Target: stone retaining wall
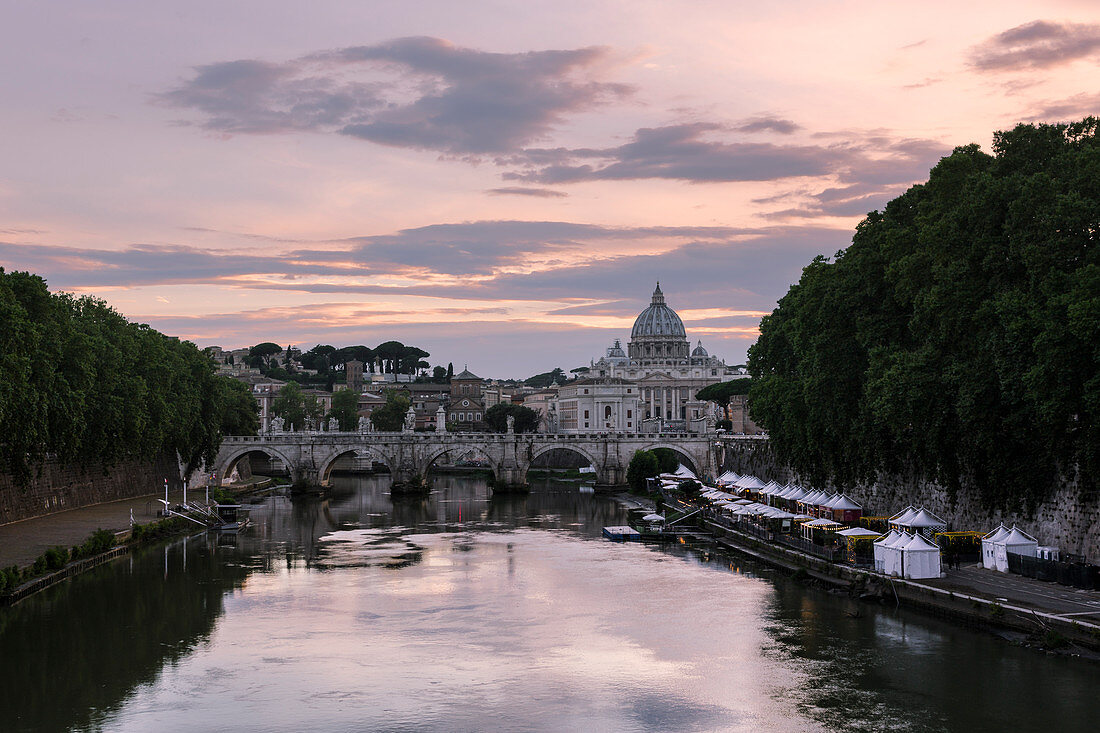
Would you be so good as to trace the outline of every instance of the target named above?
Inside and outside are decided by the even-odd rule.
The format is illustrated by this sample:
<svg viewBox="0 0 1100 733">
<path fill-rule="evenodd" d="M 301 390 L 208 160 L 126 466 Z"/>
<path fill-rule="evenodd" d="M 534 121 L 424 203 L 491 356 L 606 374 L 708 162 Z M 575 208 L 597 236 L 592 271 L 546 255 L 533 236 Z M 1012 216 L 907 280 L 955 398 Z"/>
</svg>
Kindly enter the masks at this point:
<svg viewBox="0 0 1100 733">
<path fill-rule="evenodd" d="M 163 490 L 164 478 L 168 478 L 170 490 L 177 491 L 181 488 L 178 465 L 174 457 L 165 454 L 153 461 L 140 462 L 136 461 L 123 462 L 107 470 L 98 466 L 90 468 L 61 463 L 54 459 L 47 459 L 26 486 L 17 486 L 9 476 L 0 475 L 0 524 L 100 503 L 140 496 Z"/>
<path fill-rule="evenodd" d="M 884 475 L 872 484 L 824 486 L 818 488 L 842 491 L 863 505 L 865 515 L 888 515 L 897 513 L 907 505 L 924 506 L 947 521 L 951 530 L 990 531 L 1002 522 L 1009 526 L 1015 524 L 1038 540 L 1040 545 L 1056 546 L 1066 553 L 1082 555 L 1091 563 L 1100 564 L 1100 492 L 1084 493 L 1073 483 L 1067 482 L 1039 505 L 1033 514 L 1007 512 L 982 505 L 977 497 L 961 493 L 954 502 L 942 487 L 933 483 L 895 475 Z M 781 483 L 792 481 L 802 483 L 797 473 L 775 460 L 767 442 L 733 443 L 726 450 L 726 469 L 755 475 L 765 481 L 773 479 Z"/>
</svg>

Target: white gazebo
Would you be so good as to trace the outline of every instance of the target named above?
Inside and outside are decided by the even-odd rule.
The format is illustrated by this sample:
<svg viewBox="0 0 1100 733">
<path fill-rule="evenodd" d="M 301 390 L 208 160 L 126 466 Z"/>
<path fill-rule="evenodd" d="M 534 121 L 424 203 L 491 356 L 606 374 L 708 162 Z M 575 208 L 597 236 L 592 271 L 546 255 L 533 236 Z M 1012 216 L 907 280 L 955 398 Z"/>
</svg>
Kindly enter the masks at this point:
<svg viewBox="0 0 1100 733">
<path fill-rule="evenodd" d="M 939 578 L 941 574 L 941 560 L 939 547 L 920 534 L 914 534 L 908 542 L 900 548 L 902 555 L 902 576 L 909 579 L 920 579 Z"/>
<path fill-rule="evenodd" d="M 891 529 L 888 533 L 880 539 L 874 542 L 874 566 L 876 571 L 888 574 L 891 574 L 893 555 L 893 550 L 892 543 L 898 538 L 899 534 L 898 530 Z"/>
<path fill-rule="evenodd" d="M 1038 544 L 1036 539 L 1014 526 L 993 543 L 992 542 L 995 569 L 1001 572 L 1009 572 L 1007 554 L 1014 554 L 1032 557 L 1036 557 Z"/>
<path fill-rule="evenodd" d="M 982 552 L 982 564 L 985 569 L 996 569 L 996 564 L 995 545 L 1010 532 L 1002 523 L 994 531 L 984 535 L 981 542 Z"/>
</svg>

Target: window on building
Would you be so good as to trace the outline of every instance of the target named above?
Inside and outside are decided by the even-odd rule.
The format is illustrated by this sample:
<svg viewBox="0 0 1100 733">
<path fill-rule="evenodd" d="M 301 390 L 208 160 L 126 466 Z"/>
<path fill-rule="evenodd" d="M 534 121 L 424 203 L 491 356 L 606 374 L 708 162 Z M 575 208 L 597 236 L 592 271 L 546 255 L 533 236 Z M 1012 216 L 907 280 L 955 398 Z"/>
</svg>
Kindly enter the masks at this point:
<svg viewBox="0 0 1100 733">
<path fill-rule="evenodd" d="M 604 419 L 606 420 L 611 418 L 612 414 L 612 410 L 611 406 L 605 406 L 604 415 Z"/>
<path fill-rule="evenodd" d="M 626 413 L 626 417 L 629 419 L 632 418 L 632 410 L 630 409 L 628 409 Z"/>
<path fill-rule="evenodd" d="M 627 388 L 626 392 L 628 393 L 626 394 L 630 394 L 632 393 L 632 389 L 631 388 Z"/>
<path fill-rule="evenodd" d="M 628 428 L 632 427 L 632 423 L 628 421 L 627 426 Z"/>
<path fill-rule="evenodd" d="M 589 419 L 589 410 L 584 410 L 584 417 L 585 419 Z"/>
<path fill-rule="evenodd" d="M 587 428 L 589 427 L 589 423 L 587 422 L 585 422 L 584 425 L 585 428 Z"/>
<path fill-rule="evenodd" d="M 452 413 L 454 412 L 450 413 L 450 419 L 452 422 L 456 421 L 456 413 Z"/>
<path fill-rule="evenodd" d="M 480 421 L 482 419 L 481 417 L 481 413 L 475 413 L 475 419 L 476 421 Z"/>
<path fill-rule="evenodd" d="M 589 390 L 587 388 L 583 390 L 584 395 L 585 394 L 589 394 Z"/>
<path fill-rule="evenodd" d="M 712 369 L 711 372 L 711 376 L 717 376 L 717 369 Z"/>
</svg>

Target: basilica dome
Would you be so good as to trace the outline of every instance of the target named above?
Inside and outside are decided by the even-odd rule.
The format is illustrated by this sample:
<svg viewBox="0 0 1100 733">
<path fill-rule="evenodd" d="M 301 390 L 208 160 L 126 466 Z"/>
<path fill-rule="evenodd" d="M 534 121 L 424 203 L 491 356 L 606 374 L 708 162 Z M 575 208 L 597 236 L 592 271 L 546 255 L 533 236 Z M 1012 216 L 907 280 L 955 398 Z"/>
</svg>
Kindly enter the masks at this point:
<svg viewBox="0 0 1100 733">
<path fill-rule="evenodd" d="M 666 305 L 664 296 L 658 284 L 653 294 L 651 303 L 636 319 L 631 334 L 631 340 L 650 337 L 681 339 L 686 339 L 686 332 L 683 324 L 676 312 Z"/>
</svg>

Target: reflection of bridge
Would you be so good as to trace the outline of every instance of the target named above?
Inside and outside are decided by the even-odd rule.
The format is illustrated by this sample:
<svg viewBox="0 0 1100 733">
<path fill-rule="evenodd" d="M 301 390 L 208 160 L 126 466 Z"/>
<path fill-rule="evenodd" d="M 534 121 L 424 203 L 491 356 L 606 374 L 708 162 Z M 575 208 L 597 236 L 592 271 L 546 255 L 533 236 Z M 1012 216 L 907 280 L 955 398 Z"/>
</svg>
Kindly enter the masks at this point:
<svg viewBox="0 0 1100 733">
<path fill-rule="evenodd" d="M 224 438 L 214 466 L 219 478 L 225 478 L 242 458 L 253 452 L 260 452 L 285 464 L 294 480 L 325 486 L 338 459 L 351 456 L 368 458 L 388 466 L 395 491 L 414 491 L 426 488 L 433 463 L 449 454 L 462 455 L 474 452 L 493 470 L 495 486 L 504 489 L 518 489 L 526 486 L 528 469 L 537 458 L 555 449 L 564 449 L 580 455 L 594 467 L 596 486 L 620 486 L 626 484 L 626 470 L 633 453 L 641 449 L 670 448 L 701 476 L 715 474 L 714 436 L 682 433 L 669 434 L 605 433 L 570 434 L 418 433 L 353 433 L 324 432 L 320 433 L 277 433 L 254 436 L 231 436 Z"/>
</svg>

